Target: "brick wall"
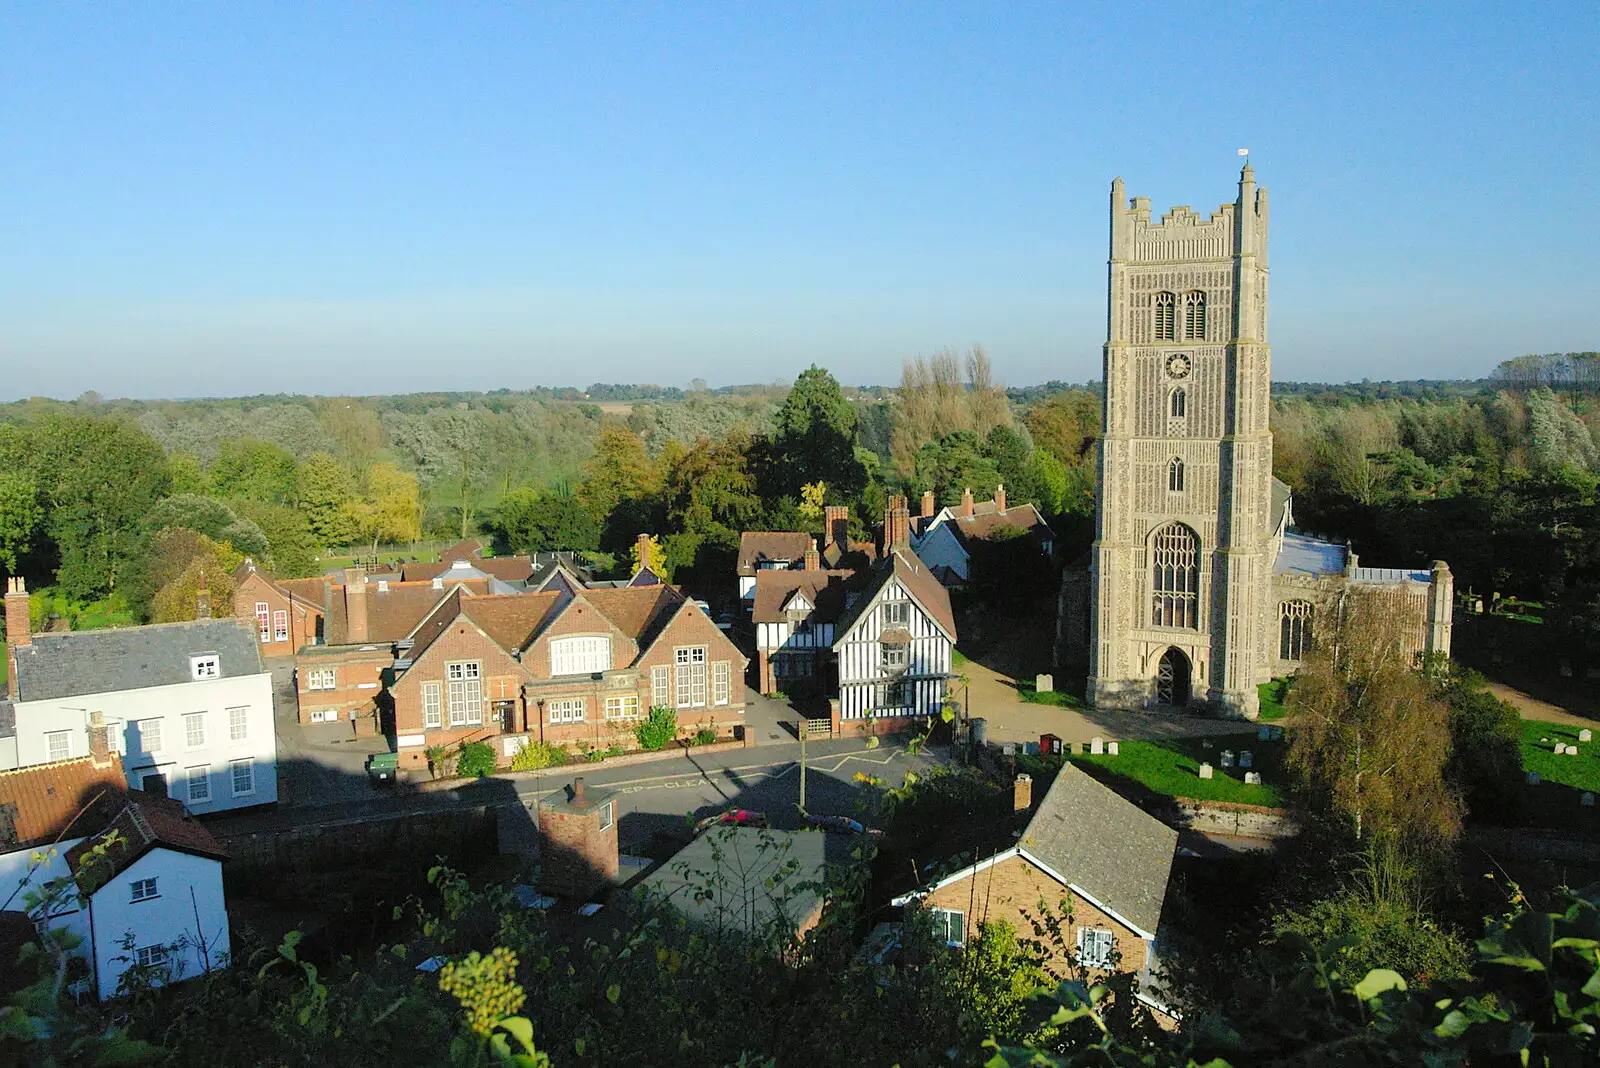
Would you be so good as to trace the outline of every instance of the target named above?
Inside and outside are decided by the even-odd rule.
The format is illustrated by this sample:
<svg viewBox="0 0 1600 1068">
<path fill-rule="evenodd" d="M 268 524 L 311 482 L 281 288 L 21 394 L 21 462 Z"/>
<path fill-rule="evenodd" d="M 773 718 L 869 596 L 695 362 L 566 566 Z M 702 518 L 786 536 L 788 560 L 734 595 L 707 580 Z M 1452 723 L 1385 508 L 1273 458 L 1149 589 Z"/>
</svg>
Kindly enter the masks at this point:
<svg viewBox="0 0 1600 1068">
<path fill-rule="evenodd" d="M 651 646 L 638 665 L 648 705 L 652 668 L 658 665 L 669 666 L 669 679 L 676 670 L 675 654 L 678 647 L 704 645 L 707 650 L 707 704 L 704 708 L 688 707 L 676 708 L 679 725 L 694 728 L 712 723 L 734 721 L 744 706 L 746 658 L 700 609 L 691 604 L 683 608 Z M 712 705 L 713 663 L 728 662 L 729 692 L 727 705 Z M 675 704 L 676 685 L 669 683 L 669 703 Z"/>
<path fill-rule="evenodd" d="M 251 573 L 236 587 L 233 600 L 233 616 L 248 625 L 251 634 L 256 637 L 263 658 L 293 657 L 300 648 L 313 643 L 317 634 L 317 624 L 322 614 L 319 608 L 297 599 L 292 600 L 258 573 Z M 277 633 L 272 628 L 275 613 L 284 612 L 289 627 L 284 641 L 260 641 L 256 610 L 258 601 L 267 605 L 269 634 Z"/>
<path fill-rule="evenodd" d="M 581 599 L 574 600 L 539 636 L 523 653 L 522 663 L 534 678 L 548 678 L 550 674 L 549 643 L 552 638 L 586 634 L 609 635 L 612 643 L 612 664 L 617 667 L 630 666 L 640 653 L 637 644 L 615 627 L 610 620 L 596 608 Z"/>
<path fill-rule="evenodd" d="M 384 670 L 392 665 L 393 657 L 389 645 L 369 647 L 350 646 L 338 647 L 314 647 L 296 656 L 296 680 L 300 723 L 310 723 L 313 711 L 333 710 L 340 719 L 347 719 L 352 711 L 359 715 L 374 714 L 376 697 L 382 692 Z M 336 673 L 334 689 L 311 690 L 312 671 L 331 669 Z"/>
<path fill-rule="evenodd" d="M 1013 856 L 973 875 L 932 892 L 922 901 L 922 907 L 955 910 L 965 914 L 965 940 L 975 938 L 979 922 L 1003 920 L 1011 924 L 1020 937 L 1034 938 L 1032 922 L 1024 913 L 1039 917 L 1041 898 L 1052 911 L 1059 911 L 1061 901 L 1070 899 L 1073 922 L 1064 933 L 1068 950 L 1076 949 L 1077 927 L 1110 929 L 1115 934 L 1115 949 L 1121 956 L 1119 971 L 1141 972 L 1146 966 L 1146 944 L 1140 936 L 1071 891 L 1021 856 Z"/>
<path fill-rule="evenodd" d="M 491 738 L 502 730 L 496 702 L 514 702 L 512 729 L 519 729 L 525 720 L 521 689 L 529 675 L 525 668 L 464 617 L 458 617 L 430 644 L 421 657 L 391 686 L 396 736 L 426 736 L 426 746 L 452 744 L 469 735 Z M 478 661 L 481 665 L 484 696 L 482 723 L 450 728 L 446 664 L 458 661 Z M 440 684 L 442 729 L 424 730 L 422 688 L 425 683 Z"/>
<path fill-rule="evenodd" d="M 538 814 L 541 855 L 541 885 L 548 892 L 582 900 L 616 877 L 619 867 L 616 806 L 614 800 L 607 800 L 586 810 L 573 810 L 563 806 L 540 806 Z M 609 821 L 601 819 L 609 810 Z"/>
</svg>

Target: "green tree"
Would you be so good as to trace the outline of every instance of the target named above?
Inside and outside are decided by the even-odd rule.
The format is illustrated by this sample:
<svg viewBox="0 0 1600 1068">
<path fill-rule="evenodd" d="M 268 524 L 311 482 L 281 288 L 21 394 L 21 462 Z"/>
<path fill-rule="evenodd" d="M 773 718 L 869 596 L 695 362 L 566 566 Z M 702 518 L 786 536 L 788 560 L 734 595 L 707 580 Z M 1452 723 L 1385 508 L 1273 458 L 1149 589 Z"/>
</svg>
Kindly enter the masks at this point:
<svg viewBox="0 0 1600 1068">
<path fill-rule="evenodd" d="M 985 454 L 982 441 L 971 431 L 959 431 L 940 436 L 923 447 L 916 456 L 915 482 L 920 486 L 932 489 L 941 505 L 958 505 L 966 489 L 972 489 L 975 496 L 981 499 L 991 494 L 1001 481 L 999 469 L 993 460 Z"/>
<path fill-rule="evenodd" d="M 161 500 L 149 515 L 149 527 L 153 530 L 168 528 L 183 528 L 200 532 L 217 542 L 226 542 L 240 553 L 264 559 L 269 547 L 268 539 L 260 527 L 249 519 L 240 517 L 232 507 L 215 499 L 192 494 L 181 494 Z"/>
<path fill-rule="evenodd" d="M 311 455 L 300 465 L 296 474 L 298 507 L 305 517 L 307 529 L 318 545 L 323 547 L 349 544 L 355 537 L 345 507 L 356 496 L 354 482 L 343 466 L 331 454 L 319 452 Z"/>
<path fill-rule="evenodd" d="M 417 478 L 389 464 L 375 464 L 368 472 L 365 496 L 346 503 L 346 512 L 354 528 L 363 539 L 370 539 L 372 553 L 376 554 L 379 542 L 386 539 L 396 543 L 415 542 L 420 536 L 420 504 Z"/>
<path fill-rule="evenodd" d="M 217 460 L 211 466 L 210 472 L 213 494 L 223 499 L 240 498 L 270 503 L 288 504 L 294 502 L 296 491 L 296 464 L 293 454 L 279 446 L 268 442 L 249 439 L 223 441 Z"/>
<path fill-rule="evenodd" d="M 486 523 L 486 527 L 495 536 L 496 550 L 519 554 L 555 550 L 595 550 L 599 548 L 600 528 L 586 507 L 576 497 L 520 488 L 505 495 Z"/>
<path fill-rule="evenodd" d="M 611 425 L 602 429 L 595 443 L 594 452 L 583 466 L 583 478 L 577 496 L 596 522 L 603 525 L 622 502 L 639 500 L 660 493 L 661 477 L 656 464 L 652 462 L 641 439 L 635 433 L 623 426 Z"/>
<path fill-rule="evenodd" d="M 32 548 L 35 533 L 43 517 L 37 485 L 30 475 L 13 471 L 0 471 L 0 562 L 7 572 L 16 573 L 19 558 Z"/>
<path fill-rule="evenodd" d="M 269 547 L 265 561 L 276 576 L 284 578 L 309 576 L 317 573 L 319 546 L 309 531 L 305 517 L 299 510 L 287 506 L 244 500 L 232 503 L 233 510 L 243 519 L 255 524 L 265 535 Z"/>
<path fill-rule="evenodd" d="M 774 452 L 782 473 L 781 493 L 798 497 L 804 484 L 825 481 L 847 497 L 854 497 L 865 482 L 865 473 L 855 456 L 857 418 L 853 407 L 843 396 L 837 381 L 824 369 L 814 365 L 800 374 L 775 417 L 773 442 Z"/>
</svg>

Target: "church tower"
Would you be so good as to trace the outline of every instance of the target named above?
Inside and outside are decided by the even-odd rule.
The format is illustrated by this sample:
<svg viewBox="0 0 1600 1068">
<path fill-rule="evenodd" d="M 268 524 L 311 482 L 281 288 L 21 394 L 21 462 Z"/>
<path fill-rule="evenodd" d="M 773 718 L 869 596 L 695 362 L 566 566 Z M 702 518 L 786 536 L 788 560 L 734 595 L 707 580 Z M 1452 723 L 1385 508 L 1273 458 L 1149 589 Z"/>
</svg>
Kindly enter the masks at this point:
<svg viewBox="0 0 1600 1068">
<path fill-rule="evenodd" d="M 1153 223 L 1148 197 L 1126 198 L 1120 177 L 1111 187 L 1109 293 L 1096 535 L 1091 557 L 1088 699 L 1098 707 L 1207 704 L 1225 713 L 1253 718 L 1259 709 L 1255 685 L 1266 669 L 1271 553 L 1270 357 L 1267 341 L 1268 199 L 1247 162 L 1239 179 L 1237 199 L 1205 218 L 1178 206 Z"/>
</svg>

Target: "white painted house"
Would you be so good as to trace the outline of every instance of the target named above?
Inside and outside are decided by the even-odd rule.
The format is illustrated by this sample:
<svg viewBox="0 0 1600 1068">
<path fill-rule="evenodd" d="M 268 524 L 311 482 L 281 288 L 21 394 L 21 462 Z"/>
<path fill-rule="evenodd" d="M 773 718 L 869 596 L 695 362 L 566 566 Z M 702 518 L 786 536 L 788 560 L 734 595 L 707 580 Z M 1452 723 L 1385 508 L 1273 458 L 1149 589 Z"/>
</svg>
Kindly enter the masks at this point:
<svg viewBox="0 0 1600 1068">
<path fill-rule="evenodd" d="M 126 790 L 122 767 L 101 733 L 97 755 L 0 772 L 0 902 L 10 914 L 23 913 L 37 931 L 63 931 L 76 937 L 68 977 L 70 990 L 104 998 L 117 995 L 128 969 L 142 965 L 145 979 L 155 985 L 191 977 L 226 965 L 231 945 L 221 870 L 225 854 L 208 829 L 187 817 L 178 802 Z M 58 879 L 64 888 L 47 903 L 28 897 Z"/>
<path fill-rule="evenodd" d="M 276 751 L 271 676 L 265 670 L 252 632 L 230 618 L 69 633 L 29 635 L 24 626 L 9 646 L 13 663 L 11 713 L 14 747 L 0 747 L 0 758 L 17 768 L 87 755 L 91 717 L 99 713 L 110 732 L 110 748 L 121 756 L 128 786 L 181 801 L 189 811 L 200 815 L 277 801 Z"/>
<path fill-rule="evenodd" d="M 962 586 L 970 577 L 971 542 L 1008 534 L 1028 537 L 1046 557 L 1054 548 L 1053 534 L 1036 506 L 1030 503 L 1008 507 L 1005 489 L 1003 485 L 997 487 L 992 501 L 974 502 L 970 489 L 965 491 L 960 506 L 946 507 L 922 521 L 919 534 L 913 544 L 918 557 L 948 586 Z"/>
<path fill-rule="evenodd" d="M 951 670 L 956 628 L 948 592 L 916 554 L 899 548 L 867 572 L 862 587 L 847 594 L 845 610 L 834 627 L 833 651 L 842 721 L 881 717 L 935 716 L 940 712 Z"/>
</svg>

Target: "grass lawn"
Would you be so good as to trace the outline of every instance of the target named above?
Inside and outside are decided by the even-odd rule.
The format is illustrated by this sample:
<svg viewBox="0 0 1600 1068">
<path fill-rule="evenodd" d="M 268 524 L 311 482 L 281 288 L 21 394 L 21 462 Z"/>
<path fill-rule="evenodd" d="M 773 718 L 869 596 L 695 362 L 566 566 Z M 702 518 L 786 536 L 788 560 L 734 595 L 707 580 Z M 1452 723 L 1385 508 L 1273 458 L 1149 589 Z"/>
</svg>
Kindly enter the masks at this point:
<svg viewBox="0 0 1600 1068">
<path fill-rule="evenodd" d="M 1281 808 L 1285 801 L 1282 791 L 1284 742 L 1260 742 L 1253 733 L 1219 734 L 1208 739 L 1187 738 L 1156 741 L 1120 740 L 1118 756 L 1075 753 L 1069 758 L 1124 795 L 1137 799 L 1153 796 L 1178 797 Z M 1262 785 L 1246 785 L 1243 780 L 1245 770 L 1238 767 L 1222 768 L 1220 754 L 1224 749 L 1253 751 L 1253 770 L 1262 772 Z M 1018 757 L 1018 768 L 1029 771 L 1029 764 L 1046 771 L 1059 764 L 1059 758 Z M 1199 778 L 1198 769 L 1202 761 L 1213 765 L 1214 777 L 1209 780 Z"/>
<path fill-rule="evenodd" d="M 1287 714 L 1284 703 L 1287 697 L 1290 679 L 1279 678 L 1258 686 L 1259 702 L 1259 720 L 1269 722 L 1283 719 Z"/>
<path fill-rule="evenodd" d="M 1522 723 L 1522 753 L 1524 770 L 1538 772 L 1544 783 L 1564 785 L 1577 790 L 1600 793 L 1600 740 L 1584 743 L 1578 742 L 1578 727 L 1525 719 Z M 1578 756 L 1556 755 L 1553 748 L 1558 741 L 1578 746 Z"/>
<path fill-rule="evenodd" d="M 1059 689 L 1044 693 L 1036 692 L 1036 679 L 1020 679 L 1015 680 L 1019 695 L 1024 702 L 1068 708 L 1086 708 L 1085 702 L 1076 695 Z"/>
</svg>

